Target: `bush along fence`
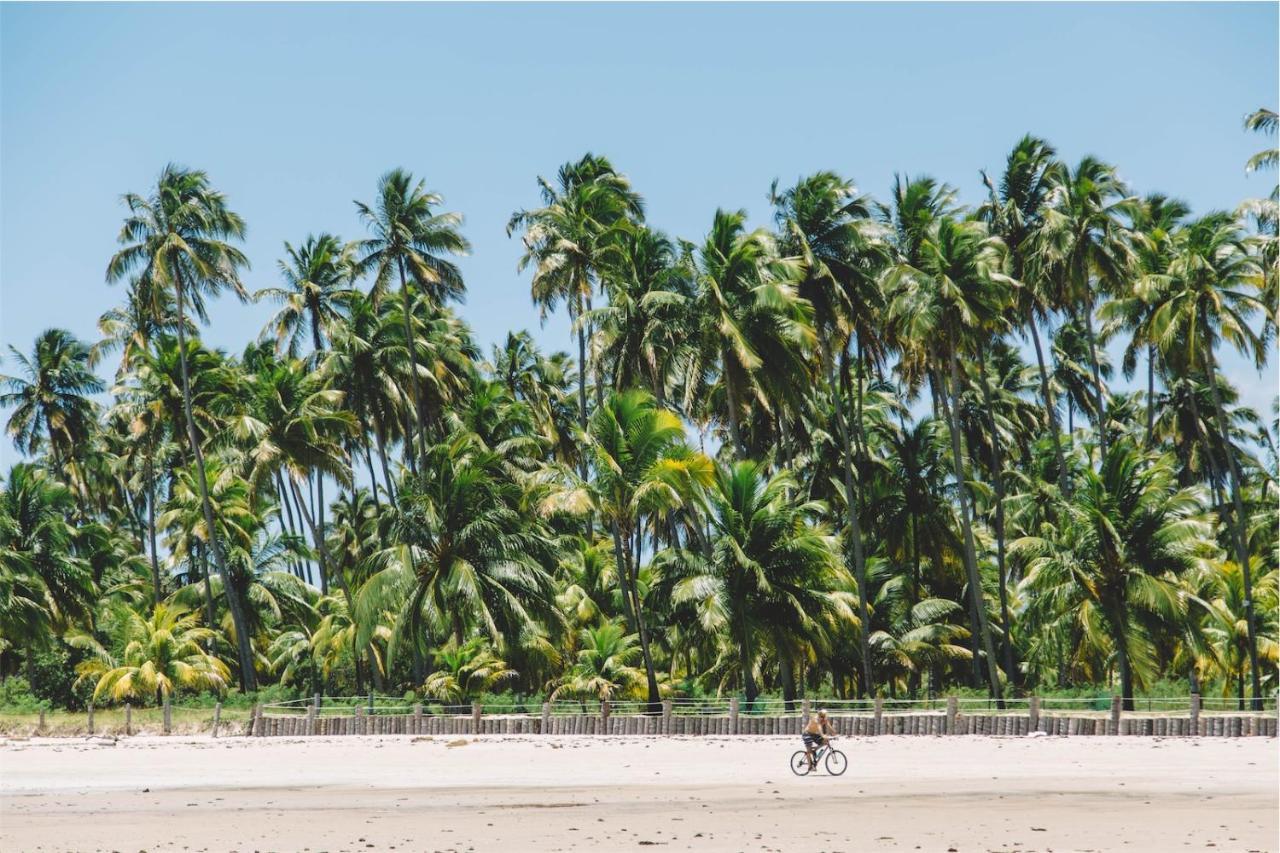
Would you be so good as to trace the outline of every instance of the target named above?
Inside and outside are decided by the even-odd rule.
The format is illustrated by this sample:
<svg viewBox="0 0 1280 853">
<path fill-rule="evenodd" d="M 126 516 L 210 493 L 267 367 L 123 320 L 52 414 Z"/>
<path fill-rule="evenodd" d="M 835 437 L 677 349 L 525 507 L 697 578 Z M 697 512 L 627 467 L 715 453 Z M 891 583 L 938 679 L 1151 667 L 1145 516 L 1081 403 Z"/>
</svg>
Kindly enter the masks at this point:
<svg viewBox="0 0 1280 853">
<path fill-rule="evenodd" d="M 259 738 L 352 735 L 473 735 L 478 734 L 703 736 L 707 735 L 798 736 L 815 703 L 802 699 L 790 711 L 781 703 L 760 703 L 749 709 L 737 701 L 665 700 L 659 713 L 647 713 L 644 703 L 554 703 L 543 703 L 537 713 L 527 706 L 451 706 L 395 705 L 372 698 L 353 707 L 350 699 L 330 700 L 319 697 L 256 707 L 246 733 Z M 907 701 L 823 702 L 838 734 L 848 736 L 907 735 L 965 735 L 1024 736 L 1036 733 L 1063 736 L 1277 736 L 1276 712 L 1224 713 L 1203 708 L 1201 697 L 1193 695 L 1189 700 L 1150 700 L 1148 711 L 1123 711 L 1120 697 L 1113 697 L 1108 711 L 1045 708 L 1039 698 L 1006 701 L 1004 710 L 988 710 L 986 700 L 933 700 L 924 710 Z M 1073 700 L 1045 700 L 1061 707 Z M 1096 707 L 1098 700 L 1076 700 Z"/>
</svg>

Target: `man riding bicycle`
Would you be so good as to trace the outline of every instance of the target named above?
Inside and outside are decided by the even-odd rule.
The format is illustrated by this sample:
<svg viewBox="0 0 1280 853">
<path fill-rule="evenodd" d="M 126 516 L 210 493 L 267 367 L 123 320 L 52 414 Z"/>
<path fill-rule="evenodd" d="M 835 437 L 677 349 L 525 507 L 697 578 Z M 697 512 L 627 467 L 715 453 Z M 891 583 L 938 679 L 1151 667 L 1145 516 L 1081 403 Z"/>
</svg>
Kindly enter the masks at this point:
<svg viewBox="0 0 1280 853">
<path fill-rule="evenodd" d="M 811 768 L 816 769 L 816 751 L 827 744 L 827 736 L 837 734 L 828 719 L 827 710 L 818 710 L 816 716 L 810 718 L 803 729 L 802 738 Z"/>
</svg>

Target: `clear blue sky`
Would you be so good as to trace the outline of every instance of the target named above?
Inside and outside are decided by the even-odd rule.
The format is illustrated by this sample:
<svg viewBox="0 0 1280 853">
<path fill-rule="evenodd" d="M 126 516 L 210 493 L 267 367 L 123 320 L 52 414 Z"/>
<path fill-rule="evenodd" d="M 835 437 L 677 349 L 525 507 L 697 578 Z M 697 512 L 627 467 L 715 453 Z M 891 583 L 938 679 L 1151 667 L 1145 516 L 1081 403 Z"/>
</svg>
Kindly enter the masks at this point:
<svg viewBox="0 0 1280 853">
<path fill-rule="evenodd" d="M 541 330 L 516 264 L 520 246 L 503 231 L 512 210 L 537 203 L 535 177 L 588 150 L 608 154 L 646 197 L 651 223 L 677 236 L 701 237 L 716 207 L 745 207 L 763 225 L 769 181 L 832 167 L 883 197 L 895 171 L 932 174 L 957 186 L 967 202 L 980 200 L 979 168 L 997 170 L 1013 142 L 1028 130 L 1051 140 L 1070 161 L 1090 152 L 1117 164 L 1136 191 L 1174 193 L 1204 212 L 1267 193 L 1269 176 L 1245 177 L 1243 163 L 1264 141 L 1241 131 L 1242 116 L 1261 105 L 1277 105 L 1277 5 L 1217 3 L 1161 5 L 571 5 L 3 5 L 0 9 L 0 341 L 27 351 L 38 331 L 56 324 L 92 340 L 97 317 L 124 296 L 102 280 L 122 216 L 121 193 L 146 190 L 168 160 L 206 170 L 248 222 L 249 289 L 274 284 L 282 242 L 320 231 L 361 236 L 352 199 L 370 200 L 379 174 L 396 165 L 411 169 L 464 215 L 474 254 L 462 262 L 470 294 L 462 312 L 486 348 L 512 328 L 531 328 L 547 346 L 567 348 L 567 323 L 557 319 Z M 236 351 L 261 329 L 269 307 L 217 303 L 206 341 Z M 1274 363 L 1260 376 L 1233 359 L 1229 375 L 1266 414 L 1276 389 Z M 16 457 L 6 440 L 0 453 L 6 465 Z"/>
</svg>

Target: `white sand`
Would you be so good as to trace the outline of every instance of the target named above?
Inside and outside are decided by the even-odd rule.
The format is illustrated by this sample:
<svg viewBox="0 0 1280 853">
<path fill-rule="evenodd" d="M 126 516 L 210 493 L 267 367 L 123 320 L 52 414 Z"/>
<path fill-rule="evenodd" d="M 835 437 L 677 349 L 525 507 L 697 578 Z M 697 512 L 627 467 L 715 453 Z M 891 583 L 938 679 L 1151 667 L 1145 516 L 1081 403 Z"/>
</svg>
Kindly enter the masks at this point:
<svg viewBox="0 0 1280 853">
<path fill-rule="evenodd" d="M 135 738 L 107 747 L 70 739 L 18 741 L 0 746 L 0 851 L 274 850 L 351 851 L 379 850 L 520 851 L 616 849 L 811 851 L 1240 851 L 1277 849 L 1280 770 L 1274 738 L 1237 739 L 890 737 L 841 739 L 851 765 L 846 776 L 794 778 L 787 766 L 795 738 L 414 738 L 407 736 L 300 740 Z"/>
</svg>

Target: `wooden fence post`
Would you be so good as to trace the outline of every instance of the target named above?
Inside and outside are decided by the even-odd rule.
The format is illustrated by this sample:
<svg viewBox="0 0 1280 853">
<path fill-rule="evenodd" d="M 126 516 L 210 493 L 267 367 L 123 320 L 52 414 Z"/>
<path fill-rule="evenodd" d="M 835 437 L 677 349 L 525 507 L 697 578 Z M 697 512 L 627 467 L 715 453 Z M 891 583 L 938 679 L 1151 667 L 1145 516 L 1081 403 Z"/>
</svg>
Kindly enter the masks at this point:
<svg viewBox="0 0 1280 853">
<path fill-rule="evenodd" d="M 1192 693 L 1190 697 L 1190 729 L 1189 734 L 1194 735 L 1200 735 L 1199 724 L 1201 709 L 1201 695 L 1198 693 Z"/>
<path fill-rule="evenodd" d="M 212 737 L 217 739 L 222 706 L 220 702 L 215 704 L 213 717 L 212 732 Z"/>
<path fill-rule="evenodd" d="M 1122 705 L 1122 697 L 1118 696 L 1112 696 L 1111 709 L 1111 721 L 1118 735 L 1120 732 L 1120 725 Z"/>
<path fill-rule="evenodd" d="M 950 734 L 956 734 L 956 720 L 958 712 L 958 700 L 956 696 L 947 697 L 946 704 L 946 722 L 945 733 Z"/>
<path fill-rule="evenodd" d="M 88 734 L 92 735 L 94 732 L 94 706 L 92 701 L 87 702 L 87 722 Z"/>
<path fill-rule="evenodd" d="M 303 734 L 309 736 L 315 734 L 316 730 L 317 706 L 311 703 L 307 708 L 305 728 Z"/>
<path fill-rule="evenodd" d="M 809 720 L 811 712 L 811 708 L 810 699 L 806 697 L 807 698 L 802 699 L 801 716 L 802 726 L 807 724 Z"/>
<path fill-rule="evenodd" d="M 739 700 L 736 696 L 730 698 L 729 710 L 730 724 L 730 733 L 735 735 L 739 733 Z"/>
<path fill-rule="evenodd" d="M 124 708 L 124 732 L 126 736 L 131 735 L 131 720 L 132 712 L 131 703 L 126 702 Z"/>
<path fill-rule="evenodd" d="M 322 696 L 319 692 L 313 695 L 313 702 L 314 706 L 318 709 L 322 706 Z"/>
<path fill-rule="evenodd" d="M 607 726 L 610 713 L 610 703 L 606 698 L 600 701 L 600 715 L 602 731 L 603 732 L 607 733 Z"/>
<path fill-rule="evenodd" d="M 38 734 L 44 731 L 46 726 L 46 710 L 41 707 L 39 714 L 39 721 L 37 731 Z"/>
<path fill-rule="evenodd" d="M 1040 711 L 1040 697 L 1036 696 L 1029 697 L 1029 732 L 1033 732 L 1037 730 L 1039 725 Z"/>
<path fill-rule="evenodd" d="M 883 706 L 884 702 L 883 697 L 877 696 L 874 701 L 874 725 L 873 734 L 878 735 L 882 734 L 883 716 Z"/>
<path fill-rule="evenodd" d="M 367 733 L 367 716 L 363 707 L 357 706 L 355 709 L 355 734 L 362 735 Z"/>
<path fill-rule="evenodd" d="M 415 703 L 412 710 L 413 716 L 413 734 L 420 734 L 422 729 L 422 723 L 423 711 L 421 703 Z"/>
<path fill-rule="evenodd" d="M 662 701 L 662 708 L 663 734 L 670 735 L 672 727 L 672 712 L 673 704 L 672 700 L 668 699 Z"/>
<path fill-rule="evenodd" d="M 541 734 L 550 734 L 551 722 L 551 706 L 549 702 L 543 702 L 541 709 Z"/>
<path fill-rule="evenodd" d="M 163 702 L 163 733 L 167 735 L 171 734 L 172 728 L 172 712 L 171 697 L 165 695 Z"/>
<path fill-rule="evenodd" d="M 246 733 L 258 737 L 264 736 L 265 723 L 262 703 L 256 703 L 253 709 L 249 731 Z"/>
<path fill-rule="evenodd" d="M 482 705 L 478 702 L 472 702 L 472 734 L 480 734 L 482 730 L 481 720 L 482 714 Z"/>
</svg>

